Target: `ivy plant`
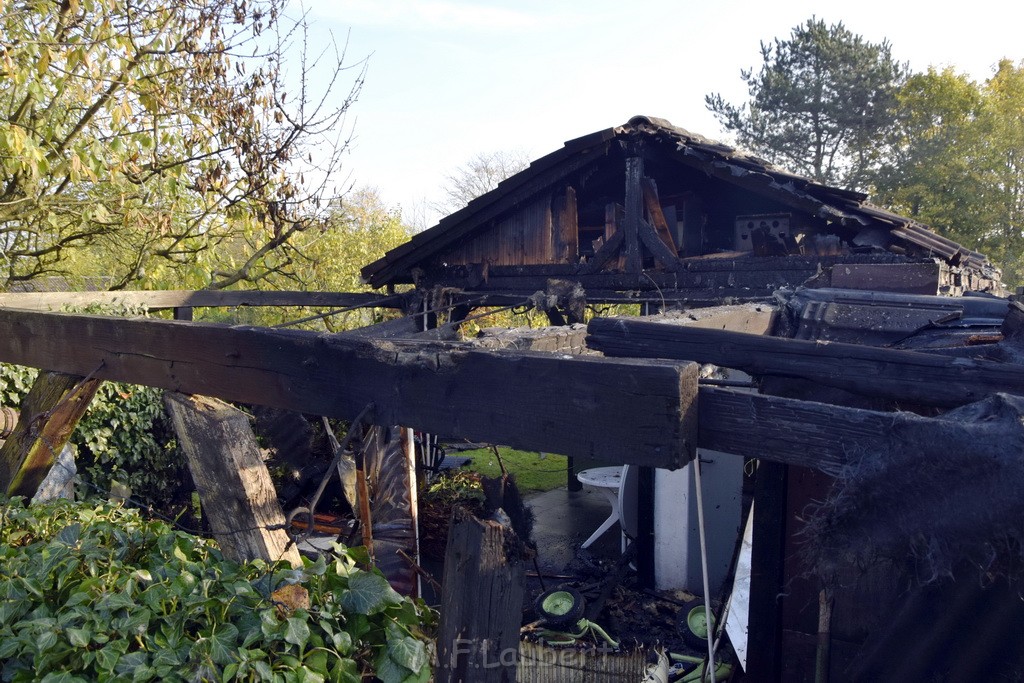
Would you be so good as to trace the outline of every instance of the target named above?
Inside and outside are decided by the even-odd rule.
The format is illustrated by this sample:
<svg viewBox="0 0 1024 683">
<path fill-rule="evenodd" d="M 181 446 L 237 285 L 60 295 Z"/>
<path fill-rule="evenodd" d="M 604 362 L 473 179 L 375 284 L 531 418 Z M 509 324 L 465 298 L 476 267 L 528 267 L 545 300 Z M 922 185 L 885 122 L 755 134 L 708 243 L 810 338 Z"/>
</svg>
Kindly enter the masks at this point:
<svg viewBox="0 0 1024 683">
<path fill-rule="evenodd" d="M 160 521 L 147 521 L 136 510 L 104 504 L 99 506 L 63 501 L 27 507 L 17 498 L 0 507 L 0 675 L 2 681 L 201 681 L 360 682 L 375 677 L 385 683 L 424 683 L 430 679 L 432 654 L 430 635 L 436 617 L 423 603 L 399 596 L 378 571 L 361 569 L 358 552 L 336 545 L 330 557 L 307 560 L 298 570 L 285 563 L 234 563 L 224 559 L 213 542 L 176 531 Z"/>
<path fill-rule="evenodd" d="M 169 510 L 182 481 L 187 481 L 184 472 L 184 460 L 178 448 L 173 429 L 162 405 L 161 389 L 104 381 L 69 441 L 76 447 L 79 471 L 90 493 L 106 494 L 115 480 L 132 489 L 134 499 L 162 510 Z M 0 363 L 0 404 L 15 407 L 20 407 L 37 374 L 36 369 Z"/>
</svg>

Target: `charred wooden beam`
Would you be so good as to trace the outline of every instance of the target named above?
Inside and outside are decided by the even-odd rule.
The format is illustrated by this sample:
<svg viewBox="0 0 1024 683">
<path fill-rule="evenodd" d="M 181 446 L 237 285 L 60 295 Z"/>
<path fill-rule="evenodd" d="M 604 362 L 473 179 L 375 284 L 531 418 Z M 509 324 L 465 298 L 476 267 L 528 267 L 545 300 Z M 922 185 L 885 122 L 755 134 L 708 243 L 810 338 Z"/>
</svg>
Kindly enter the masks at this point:
<svg viewBox="0 0 1024 683">
<path fill-rule="evenodd" d="M 168 391 L 164 396 L 164 402 L 185 455 L 213 534 L 226 557 L 239 563 L 260 559 L 269 562 L 285 560 L 297 568 L 302 565 L 298 550 L 290 540 L 285 527 L 285 520 L 269 473 L 247 416 L 237 409 L 219 400 L 203 396 L 188 396 Z"/>
<path fill-rule="evenodd" d="M 52 311 L 59 312 L 70 308 L 96 305 L 115 306 L 144 306 L 151 310 L 206 307 L 261 306 L 353 307 L 401 308 L 405 298 L 399 295 L 386 296 L 378 293 L 359 293 L 280 291 L 157 290 L 153 291 L 48 292 L 32 293 L 0 293 L 0 306 L 24 310 Z"/>
<path fill-rule="evenodd" d="M 490 519 L 479 520 L 461 508 L 457 508 L 448 536 L 441 601 L 439 633 L 437 640 L 438 656 L 437 683 L 462 683 L 468 681 L 483 683 L 507 683 L 515 680 L 524 594 L 525 548 L 511 527 Z"/>
<path fill-rule="evenodd" d="M 727 330 L 757 335 L 770 334 L 778 313 L 777 307 L 769 304 L 750 303 L 733 305 L 690 309 L 684 312 L 672 311 L 652 316 L 646 316 L 645 320 L 666 324 L 701 328 Z"/>
<path fill-rule="evenodd" d="M 93 376 L 350 420 L 372 402 L 379 422 L 520 448 L 596 458 L 612 462 L 677 468 L 693 457 L 697 365 L 584 357 L 566 358 L 540 354 L 450 350 L 444 346 L 362 340 L 304 331 L 225 327 L 211 324 L 0 310 L 0 360 L 80 375 L 96 371 Z"/>
<path fill-rule="evenodd" d="M 673 239 L 665 216 L 661 206 L 655 181 L 651 178 L 643 178 L 642 185 L 644 202 L 653 227 L 656 231 L 659 238 L 672 254 L 675 260 L 679 255 L 678 249 Z"/>
<path fill-rule="evenodd" d="M 623 227 L 625 238 L 624 252 L 625 258 L 625 271 L 631 273 L 640 273 L 642 269 L 642 255 L 640 249 L 639 235 L 640 227 L 643 217 L 643 198 L 641 184 L 644 171 L 643 157 L 637 156 L 631 156 L 626 159 L 625 200 L 625 217 Z"/>
<path fill-rule="evenodd" d="M 952 407 L 976 401 L 996 392 L 1024 394 L 1024 366 L 998 362 L 948 357 L 940 355 L 846 344 L 768 337 L 718 330 L 673 326 L 650 322 L 604 318 L 589 323 L 587 345 L 610 356 L 684 359 L 742 370 L 751 374 L 800 378 L 864 395 L 930 406 Z"/>
<path fill-rule="evenodd" d="M 666 246 L 660 237 L 656 234 L 655 229 L 651 224 L 646 221 L 642 220 L 639 222 L 638 235 L 641 243 L 655 258 L 655 260 L 668 270 L 677 270 L 680 265 L 676 254 Z"/>
<path fill-rule="evenodd" d="M 22 418 L 15 424 L 11 434 L 0 449 L 0 491 L 8 495 L 30 497 L 34 495 L 87 409 L 101 382 L 97 379 L 52 372 L 39 373 L 25 400 L 21 412 Z"/>
</svg>

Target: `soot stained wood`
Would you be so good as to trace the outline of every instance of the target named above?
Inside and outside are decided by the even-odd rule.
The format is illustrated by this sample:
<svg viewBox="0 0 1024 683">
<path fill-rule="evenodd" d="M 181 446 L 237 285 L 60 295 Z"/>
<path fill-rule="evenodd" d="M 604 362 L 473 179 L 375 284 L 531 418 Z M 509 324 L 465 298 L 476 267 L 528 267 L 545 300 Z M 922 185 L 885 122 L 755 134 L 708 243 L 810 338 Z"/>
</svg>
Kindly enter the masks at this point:
<svg viewBox="0 0 1024 683">
<path fill-rule="evenodd" d="M 0 310 L 0 327 L 8 332 L 0 338 L 0 360 L 76 374 L 94 372 L 97 378 L 133 382 L 173 390 L 351 420 L 369 403 L 375 403 L 379 422 L 526 449 L 669 468 L 682 466 L 692 458 L 696 437 L 696 364 L 580 357 L 555 357 L 540 353 L 500 353 L 450 350 L 436 345 L 361 340 L 310 332 L 227 327 L 196 323 Z"/>
<path fill-rule="evenodd" d="M 188 396 L 174 392 L 164 394 L 164 402 L 185 455 L 213 533 L 226 557 L 240 563 L 260 559 L 270 562 L 285 559 L 297 568 L 302 564 L 297 548 L 291 542 L 284 528 L 285 520 L 268 469 L 262 458 L 247 415 L 224 402 L 204 396 Z"/>
<path fill-rule="evenodd" d="M 766 337 L 726 331 L 672 326 L 651 322 L 616 319 L 594 319 L 589 326 L 588 345 L 610 356 L 684 359 L 742 370 L 751 374 L 801 378 L 861 394 L 931 406 L 952 407 L 972 402 L 996 392 L 1024 394 L 1024 366 L 998 362 L 949 357 L 927 353 L 876 348 L 851 344 Z"/>
<path fill-rule="evenodd" d="M 448 534 L 438 642 L 438 683 L 461 683 L 471 681 L 483 683 L 515 683 L 524 591 L 523 583 L 524 575 L 523 545 L 510 527 L 491 520 L 481 520 L 458 508 Z"/>
<path fill-rule="evenodd" d="M 0 448 L 0 490 L 8 495 L 30 497 L 34 495 L 88 407 L 101 383 L 99 379 L 85 379 L 80 376 L 51 372 L 44 372 L 39 374 L 25 399 L 21 412 L 21 418 L 13 427 L 12 432 Z"/>
<path fill-rule="evenodd" d="M 263 306 L 328 306 L 333 307 L 372 306 L 387 308 L 401 308 L 405 299 L 401 296 L 385 296 L 379 293 L 362 293 L 275 291 L 155 290 L 149 291 L 50 292 L 28 293 L 0 293 L 0 306 L 24 310 L 54 311 L 59 312 L 68 307 L 83 307 L 93 305 L 122 306 L 144 306 L 151 310 L 206 307 Z"/>
</svg>

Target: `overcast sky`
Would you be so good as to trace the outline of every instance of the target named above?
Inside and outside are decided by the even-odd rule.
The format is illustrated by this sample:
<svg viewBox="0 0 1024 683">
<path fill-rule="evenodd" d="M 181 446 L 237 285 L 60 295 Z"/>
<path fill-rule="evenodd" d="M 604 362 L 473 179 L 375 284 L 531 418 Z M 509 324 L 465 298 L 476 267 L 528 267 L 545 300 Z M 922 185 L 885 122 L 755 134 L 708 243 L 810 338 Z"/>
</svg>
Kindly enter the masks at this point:
<svg viewBox="0 0 1024 683">
<path fill-rule="evenodd" d="M 439 198 L 445 175 L 477 153 L 518 149 L 534 159 L 560 147 L 564 141 L 623 123 L 637 113 L 664 118 L 697 134 L 728 141 L 704 103 L 705 94 L 717 91 L 736 104 L 746 97 L 739 70 L 760 65 L 759 42 L 788 36 L 792 28 L 815 15 L 829 23 L 840 22 L 873 42 L 888 39 L 895 58 L 916 69 L 950 65 L 983 81 L 1001 58 L 1024 60 L 1024 3 L 988 0 L 946 5 L 873 0 L 835 4 L 835 9 L 822 9 L 825 3 L 797 0 L 775 3 L 747 0 L 713 0 L 697 3 L 664 0 L 631 4 L 601 0 L 558 2 L 551 0 L 302 0 L 311 20 L 312 40 L 319 44 L 332 34 L 341 44 L 348 40 L 348 62 L 369 59 L 365 89 L 349 113 L 355 134 L 345 171 L 357 185 L 377 186 L 386 202 L 400 206 L 408 217 Z"/>
</svg>

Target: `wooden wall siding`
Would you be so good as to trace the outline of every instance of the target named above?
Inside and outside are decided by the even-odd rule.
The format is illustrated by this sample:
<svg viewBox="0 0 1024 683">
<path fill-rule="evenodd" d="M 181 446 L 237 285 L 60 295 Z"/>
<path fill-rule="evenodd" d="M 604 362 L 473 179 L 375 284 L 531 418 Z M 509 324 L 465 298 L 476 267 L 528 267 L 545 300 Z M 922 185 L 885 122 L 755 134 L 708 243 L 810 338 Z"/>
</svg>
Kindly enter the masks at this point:
<svg viewBox="0 0 1024 683">
<path fill-rule="evenodd" d="M 488 263 L 492 265 L 526 265 L 552 263 L 555 259 L 555 249 L 553 235 L 552 194 L 545 194 L 531 203 L 525 204 L 498 221 L 494 227 L 436 257 L 437 261 L 452 264 Z"/>
<path fill-rule="evenodd" d="M 575 189 L 568 185 L 564 191 L 556 197 L 552 203 L 552 213 L 553 227 L 551 235 L 553 260 L 557 263 L 576 263 L 579 251 L 579 231 L 577 201 Z"/>
</svg>

